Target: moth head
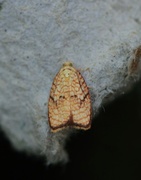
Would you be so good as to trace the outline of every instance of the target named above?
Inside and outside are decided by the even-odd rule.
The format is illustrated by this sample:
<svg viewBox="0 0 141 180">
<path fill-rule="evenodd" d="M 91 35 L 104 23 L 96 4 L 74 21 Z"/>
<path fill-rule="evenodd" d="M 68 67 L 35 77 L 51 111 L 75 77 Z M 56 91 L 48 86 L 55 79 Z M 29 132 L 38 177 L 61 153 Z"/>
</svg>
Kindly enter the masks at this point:
<svg viewBox="0 0 141 180">
<path fill-rule="evenodd" d="M 67 61 L 69 62 L 65 62 L 63 65 L 63 67 L 67 66 L 71 66 L 72 67 L 73 66 L 71 62 Z"/>
</svg>

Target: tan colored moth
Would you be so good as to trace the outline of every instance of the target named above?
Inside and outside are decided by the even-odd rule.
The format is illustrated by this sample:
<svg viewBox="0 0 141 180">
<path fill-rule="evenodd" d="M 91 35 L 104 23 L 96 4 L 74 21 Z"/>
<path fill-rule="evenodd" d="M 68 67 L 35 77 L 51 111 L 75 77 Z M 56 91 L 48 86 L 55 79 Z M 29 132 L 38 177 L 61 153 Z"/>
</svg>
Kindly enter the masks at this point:
<svg viewBox="0 0 141 180">
<path fill-rule="evenodd" d="M 73 66 L 71 62 L 66 62 L 55 77 L 51 88 L 48 106 L 48 116 L 49 122 L 51 129 L 52 132 L 56 132 L 65 128 L 69 126 L 69 127 L 73 127 L 79 129 L 88 130 L 91 126 L 91 108 L 92 110 L 89 90 L 84 79 L 78 70 L 76 70 Z"/>
</svg>

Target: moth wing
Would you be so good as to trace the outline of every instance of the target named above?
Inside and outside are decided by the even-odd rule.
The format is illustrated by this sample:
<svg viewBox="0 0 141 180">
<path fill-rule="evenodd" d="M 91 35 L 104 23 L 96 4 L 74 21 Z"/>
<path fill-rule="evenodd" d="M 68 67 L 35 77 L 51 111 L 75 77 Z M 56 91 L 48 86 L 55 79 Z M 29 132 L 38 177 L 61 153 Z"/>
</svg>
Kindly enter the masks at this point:
<svg viewBox="0 0 141 180">
<path fill-rule="evenodd" d="M 66 99 L 66 98 L 62 92 L 64 83 L 61 81 L 63 81 L 60 75 L 60 73 L 58 73 L 54 79 L 51 89 L 49 100 L 48 109 L 48 117 L 50 126 L 53 132 L 57 131 L 62 128 L 66 126 L 70 119 L 70 103 L 68 99 Z M 68 95 L 66 94 L 65 94 L 66 96 Z"/>
<path fill-rule="evenodd" d="M 75 128 L 87 130 L 88 129 L 91 127 L 91 103 L 89 90 L 85 81 L 81 74 L 77 71 L 77 78 L 79 82 L 78 83 L 78 88 L 76 88 L 75 93 L 75 95 L 71 97 L 71 111 L 73 119 L 74 126 Z"/>
</svg>

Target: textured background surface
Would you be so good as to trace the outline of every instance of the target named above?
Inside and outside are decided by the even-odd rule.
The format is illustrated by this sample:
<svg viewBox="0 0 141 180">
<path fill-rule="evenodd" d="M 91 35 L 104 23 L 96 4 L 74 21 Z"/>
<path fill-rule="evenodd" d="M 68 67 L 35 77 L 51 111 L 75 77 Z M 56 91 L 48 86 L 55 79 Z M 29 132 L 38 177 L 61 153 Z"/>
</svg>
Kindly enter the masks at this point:
<svg viewBox="0 0 141 180">
<path fill-rule="evenodd" d="M 141 1 L 137 0 L 133 1 L 123 0 L 125 1 L 111 0 L 104 1 L 86 0 L 70 1 L 60 0 L 56 1 L 38 0 L 31 1 L 13 0 L 6 1 L 1 1 L 0 16 L 0 52 L 1 56 L 0 61 L 0 123 L 1 127 L 15 147 L 20 150 L 25 150 L 32 153 L 46 155 L 48 163 L 54 163 L 67 160 L 67 155 L 64 149 L 64 143 L 70 132 L 65 131 L 55 134 L 50 134 L 47 119 L 47 102 L 53 78 L 65 61 L 70 60 L 74 63 L 75 67 L 82 70 L 88 69 L 89 70 L 81 72 L 87 83 L 91 88 L 91 94 L 93 102 L 93 112 L 97 113 L 103 102 L 108 102 L 112 99 L 121 94 L 126 93 L 128 88 L 130 88 L 139 77 L 140 63 L 137 63 L 137 67 L 133 72 L 131 67 L 132 61 L 137 58 L 134 57 L 135 50 L 141 43 Z"/>
</svg>

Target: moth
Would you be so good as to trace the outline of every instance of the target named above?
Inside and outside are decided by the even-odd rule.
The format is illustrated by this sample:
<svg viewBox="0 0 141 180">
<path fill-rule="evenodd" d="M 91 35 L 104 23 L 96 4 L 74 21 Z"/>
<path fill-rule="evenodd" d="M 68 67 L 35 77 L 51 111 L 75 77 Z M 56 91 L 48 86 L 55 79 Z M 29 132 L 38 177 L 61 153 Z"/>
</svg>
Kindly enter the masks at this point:
<svg viewBox="0 0 141 180">
<path fill-rule="evenodd" d="M 73 127 L 73 128 L 86 130 L 90 128 L 91 126 L 91 108 L 92 110 L 89 89 L 84 79 L 78 70 L 76 70 L 71 62 L 64 62 L 63 66 L 55 77 L 51 87 L 48 105 L 48 118 L 50 127 L 52 132 L 56 132 L 61 130 L 67 127 Z"/>
</svg>

